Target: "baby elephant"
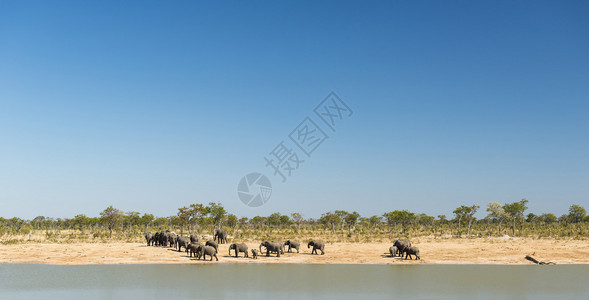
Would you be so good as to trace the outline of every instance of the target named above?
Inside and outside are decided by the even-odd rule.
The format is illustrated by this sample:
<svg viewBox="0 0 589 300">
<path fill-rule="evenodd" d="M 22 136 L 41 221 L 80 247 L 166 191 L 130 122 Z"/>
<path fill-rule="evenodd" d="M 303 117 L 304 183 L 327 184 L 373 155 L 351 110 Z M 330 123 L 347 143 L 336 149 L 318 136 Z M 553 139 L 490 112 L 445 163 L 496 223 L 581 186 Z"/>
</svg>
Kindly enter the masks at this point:
<svg viewBox="0 0 589 300">
<path fill-rule="evenodd" d="M 408 247 L 404 249 L 404 253 L 406 254 L 405 259 L 408 257 L 412 259 L 411 255 L 415 255 L 416 259 L 420 259 L 419 253 L 419 249 L 417 247 L 411 246 L 413 247 Z"/>
<path fill-rule="evenodd" d="M 297 253 L 299 253 L 300 243 L 296 241 L 287 240 L 284 244 L 286 246 L 288 246 L 288 250 L 289 254 L 291 252 L 291 248 L 293 248 L 297 250 Z"/>
<path fill-rule="evenodd" d="M 397 248 L 396 246 L 392 246 L 389 248 L 389 252 L 391 256 L 391 257 L 395 257 L 397 252 Z"/>
<path fill-rule="evenodd" d="M 248 246 L 244 243 L 236 244 L 238 243 L 234 243 L 229 246 L 229 256 L 231 256 L 231 251 L 232 249 L 235 250 L 235 257 L 238 257 L 238 253 L 241 252 L 245 253 L 244 254 L 244 257 L 248 258 Z"/>
<path fill-rule="evenodd" d="M 258 250 L 256 249 L 251 249 L 252 254 L 252 258 L 255 259 L 259 258 L 258 257 Z"/>
<path fill-rule="evenodd" d="M 214 256 L 217 262 L 218 261 L 217 252 L 217 251 L 214 247 L 208 246 L 199 246 L 197 249 L 197 256 L 199 257 L 202 255 L 203 260 L 206 260 L 206 256 L 208 255 L 210 256 L 210 260 L 211 262 Z"/>
<path fill-rule="evenodd" d="M 321 255 L 324 255 L 324 243 L 321 241 L 310 241 L 308 244 L 308 248 L 313 247 L 311 254 L 318 254 L 317 250 L 319 249 L 322 252 Z"/>
</svg>

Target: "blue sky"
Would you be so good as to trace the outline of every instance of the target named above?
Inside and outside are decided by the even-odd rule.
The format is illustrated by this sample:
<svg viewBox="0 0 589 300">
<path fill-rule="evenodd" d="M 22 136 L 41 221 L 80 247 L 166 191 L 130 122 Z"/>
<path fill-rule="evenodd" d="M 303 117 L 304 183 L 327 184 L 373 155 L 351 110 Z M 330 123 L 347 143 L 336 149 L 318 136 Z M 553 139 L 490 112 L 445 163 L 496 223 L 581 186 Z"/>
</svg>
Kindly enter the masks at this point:
<svg viewBox="0 0 589 300">
<path fill-rule="evenodd" d="M 168 216 L 189 203 L 221 202 L 231 212 L 239 216 L 267 215 L 273 212 L 301 212 L 306 217 L 318 217 L 324 212 L 343 208 L 367 216 L 399 208 L 434 215 L 452 215 L 452 209 L 464 204 L 506 203 L 528 198 L 531 212 L 564 214 L 572 203 L 589 207 L 589 58 L 589 4 L 585 1 L 497 1 L 484 3 L 468 1 L 402 1 L 366 2 L 265 1 L 213 3 L 144 1 L 130 2 L 4 1 L 0 3 L 0 217 L 71 217 L 79 213 L 95 216 L 107 206 Z M 283 184 L 266 166 L 263 158 L 299 124 L 332 90 L 355 111 Z M 237 183 L 247 172 L 266 173 L 274 185 L 271 201 L 258 208 L 246 207 L 236 196 Z"/>
</svg>

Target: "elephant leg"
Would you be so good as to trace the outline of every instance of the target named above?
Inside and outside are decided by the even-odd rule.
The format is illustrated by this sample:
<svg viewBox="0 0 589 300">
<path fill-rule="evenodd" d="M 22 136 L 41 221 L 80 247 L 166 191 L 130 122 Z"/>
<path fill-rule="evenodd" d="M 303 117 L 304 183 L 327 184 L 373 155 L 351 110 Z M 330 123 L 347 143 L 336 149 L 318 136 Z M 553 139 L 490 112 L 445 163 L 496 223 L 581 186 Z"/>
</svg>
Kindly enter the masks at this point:
<svg viewBox="0 0 589 300">
<path fill-rule="evenodd" d="M 326 254 L 324 252 L 324 248 L 319 249 L 321 250 L 322 254 L 320 255 L 322 255 Z"/>
</svg>

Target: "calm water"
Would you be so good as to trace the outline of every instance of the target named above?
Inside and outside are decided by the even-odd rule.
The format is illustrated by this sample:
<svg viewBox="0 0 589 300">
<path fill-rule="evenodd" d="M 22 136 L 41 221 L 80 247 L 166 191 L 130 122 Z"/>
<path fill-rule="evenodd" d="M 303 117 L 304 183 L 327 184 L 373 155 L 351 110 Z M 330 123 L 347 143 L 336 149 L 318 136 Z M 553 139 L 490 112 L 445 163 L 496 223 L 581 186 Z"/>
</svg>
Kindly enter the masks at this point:
<svg viewBox="0 0 589 300">
<path fill-rule="evenodd" d="M 237 295 L 245 298 L 308 299 L 312 297 L 319 299 L 388 299 L 394 298 L 423 299 L 445 298 L 480 299 L 512 298 L 523 299 L 589 299 L 589 266 L 577 265 L 537 266 L 443 265 L 413 265 L 397 266 L 375 265 L 310 265 L 264 264 L 156 265 L 58 266 L 30 264 L 0 264 L 0 299 L 120 299 L 234 299 Z"/>
</svg>

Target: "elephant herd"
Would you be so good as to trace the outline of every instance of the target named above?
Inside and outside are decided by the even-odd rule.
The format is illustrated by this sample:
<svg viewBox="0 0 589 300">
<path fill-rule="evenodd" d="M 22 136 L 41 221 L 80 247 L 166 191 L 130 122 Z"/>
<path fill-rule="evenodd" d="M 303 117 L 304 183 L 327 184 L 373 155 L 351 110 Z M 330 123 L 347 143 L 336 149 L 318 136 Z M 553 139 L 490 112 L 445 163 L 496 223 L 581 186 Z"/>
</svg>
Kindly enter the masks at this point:
<svg viewBox="0 0 589 300">
<path fill-rule="evenodd" d="M 420 259 L 419 253 L 419 249 L 416 247 L 412 246 L 410 241 L 407 239 L 397 239 L 389 249 L 389 254 L 390 252 L 391 257 L 398 257 L 396 256 L 403 257 L 405 254 L 405 259 L 409 258 L 413 260 L 412 255 L 417 259 Z"/>
<path fill-rule="evenodd" d="M 219 249 L 218 244 L 227 243 L 227 234 L 225 230 L 219 229 L 215 230 L 213 240 L 206 241 L 204 245 L 199 242 L 199 236 L 192 234 L 189 236 L 179 236 L 169 230 L 161 231 L 154 233 L 143 233 L 146 240 L 147 246 L 153 246 L 172 247 L 180 252 L 184 250 L 190 257 L 194 257 L 198 260 L 202 259 L 206 260 L 207 255 L 211 262 L 214 258 L 218 261 L 217 253 Z M 245 243 L 234 243 L 229 245 L 229 257 L 233 251 L 236 258 L 242 252 L 245 258 L 249 258 L 248 249 L 252 254 L 252 259 L 256 259 L 263 252 L 261 247 L 265 247 L 266 256 L 270 256 L 274 252 L 278 258 L 284 251 L 285 247 L 288 246 L 287 252 L 291 253 L 294 248 L 299 254 L 300 248 L 300 244 L 298 241 L 288 240 L 286 242 L 264 241 L 259 245 L 259 249 L 249 249 Z M 310 241 L 307 246 L 312 249 L 311 254 L 318 254 L 317 249 L 324 255 L 325 244 L 321 241 Z"/>
</svg>

